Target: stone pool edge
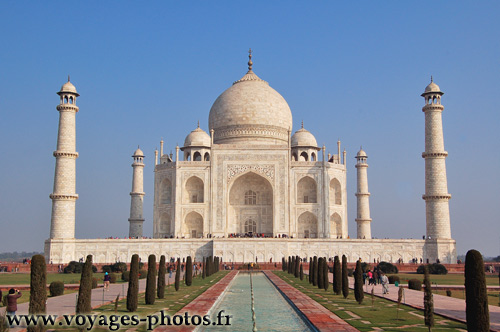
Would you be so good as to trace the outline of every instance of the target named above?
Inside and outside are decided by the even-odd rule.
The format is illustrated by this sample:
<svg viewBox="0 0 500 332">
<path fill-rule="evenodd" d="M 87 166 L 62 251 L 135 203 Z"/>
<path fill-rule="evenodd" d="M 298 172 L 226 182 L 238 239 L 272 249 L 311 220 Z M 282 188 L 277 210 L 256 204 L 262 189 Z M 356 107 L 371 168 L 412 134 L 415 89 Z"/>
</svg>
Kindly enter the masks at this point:
<svg viewBox="0 0 500 332">
<path fill-rule="evenodd" d="M 287 283 L 270 271 L 263 271 L 263 272 L 275 287 L 281 292 L 283 296 L 297 308 L 309 321 L 318 331 L 336 331 L 341 332 L 346 331 L 353 332 L 358 330 L 318 303 L 302 292 Z"/>
<path fill-rule="evenodd" d="M 238 274 L 238 270 L 233 270 L 216 283 L 201 294 L 195 299 L 175 313 L 175 315 L 182 315 L 186 312 L 188 312 L 190 316 L 197 315 L 203 316 L 208 314 L 214 306 L 216 302 L 220 299 L 237 274 Z M 152 331 L 159 332 L 174 331 L 178 332 L 183 331 L 193 331 L 199 326 L 188 325 L 183 325 L 179 326 L 159 326 Z"/>
</svg>

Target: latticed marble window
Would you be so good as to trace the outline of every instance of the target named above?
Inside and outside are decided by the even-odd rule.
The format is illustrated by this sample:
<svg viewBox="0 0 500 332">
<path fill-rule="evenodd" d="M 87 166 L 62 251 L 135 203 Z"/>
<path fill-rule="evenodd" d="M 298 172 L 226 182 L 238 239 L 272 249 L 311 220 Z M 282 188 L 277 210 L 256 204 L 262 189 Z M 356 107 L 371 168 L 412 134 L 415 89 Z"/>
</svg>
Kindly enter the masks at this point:
<svg viewBox="0 0 500 332">
<path fill-rule="evenodd" d="M 256 200 L 257 196 L 255 192 L 251 190 L 250 190 L 245 193 L 245 205 L 256 205 Z"/>
<path fill-rule="evenodd" d="M 256 222 L 250 218 L 249 219 L 245 221 L 245 233 L 251 233 L 249 232 L 256 233 Z"/>
</svg>

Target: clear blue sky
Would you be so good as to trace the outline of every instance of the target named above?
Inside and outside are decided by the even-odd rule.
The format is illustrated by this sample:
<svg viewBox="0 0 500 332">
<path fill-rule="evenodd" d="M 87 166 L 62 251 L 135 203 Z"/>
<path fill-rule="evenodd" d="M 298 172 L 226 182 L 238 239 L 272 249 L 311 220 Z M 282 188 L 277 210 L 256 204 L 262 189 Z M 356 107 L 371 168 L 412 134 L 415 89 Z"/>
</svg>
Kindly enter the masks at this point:
<svg viewBox="0 0 500 332">
<path fill-rule="evenodd" d="M 1 1 L 0 6 L 0 26 L 2 46 L 0 50 L 0 134 L 3 156 L 0 166 L 0 251 L 43 251 L 43 242 L 49 235 L 52 191 L 58 120 L 58 91 L 69 73 L 80 94 L 77 118 L 77 193 L 77 238 L 90 238 L 127 235 L 128 227 L 133 152 L 139 144 L 146 154 L 145 183 L 145 235 L 152 235 L 154 150 L 163 136 L 167 152 L 180 145 L 199 120 L 202 128 L 207 130 L 209 109 L 218 95 L 246 73 L 247 51 L 250 46 L 254 51 L 254 71 L 285 97 L 292 109 L 295 132 L 302 122 L 333 154 L 339 137 L 348 153 L 348 202 L 350 235 L 355 236 L 355 154 L 362 144 L 369 157 L 369 184 L 373 235 L 380 238 L 421 238 L 425 231 L 424 176 L 424 121 L 422 92 L 432 76 L 443 91 L 445 148 L 450 153 L 447 162 L 452 230 L 459 255 L 474 247 L 489 256 L 500 255 L 499 217 L 500 213 L 500 136 L 499 132 L 500 76 L 499 1 L 470 2 L 454 1 L 413 2 L 401 1 L 327 1 L 311 3 L 287 1 L 205 1 L 193 2 L 155 1 L 143 3 L 122 1 L 53 1 L 49 2 Z"/>
</svg>

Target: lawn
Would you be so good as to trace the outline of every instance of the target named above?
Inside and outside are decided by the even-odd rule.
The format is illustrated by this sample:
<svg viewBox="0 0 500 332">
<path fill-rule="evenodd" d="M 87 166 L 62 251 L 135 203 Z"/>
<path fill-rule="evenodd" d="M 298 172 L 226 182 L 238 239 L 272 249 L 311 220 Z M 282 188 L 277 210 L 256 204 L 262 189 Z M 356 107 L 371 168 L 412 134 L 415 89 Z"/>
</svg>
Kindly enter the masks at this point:
<svg viewBox="0 0 500 332">
<path fill-rule="evenodd" d="M 30 285 L 30 273 L 0 273 L 0 285 Z M 53 281 L 62 281 L 66 284 L 79 284 L 80 282 L 81 274 L 77 274 L 71 273 L 67 274 L 63 273 L 47 273 L 47 283 L 49 284 Z M 93 276 L 97 279 L 99 283 L 102 283 L 104 277 L 104 273 L 93 273 Z M 117 279 L 117 284 L 122 282 L 120 273 L 116 273 Z"/>
<path fill-rule="evenodd" d="M 463 274 L 447 274 L 445 275 L 430 275 L 431 281 L 433 284 L 442 285 L 464 285 L 465 281 L 465 278 Z M 399 277 L 402 284 L 407 284 L 407 280 L 412 279 L 419 279 L 423 281 L 424 274 L 408 273 L 393 274 Z M 499 279 L 498 275 L 486 275 L 486 281 L 487 285 L 495 286 L 499 286 Z"/>
<path fill-rule="evenodd" d="M 331 283 L 328 291 L 321 290 L 313 286 L 305 279 L 303 281 L 290 275 L 285 272 L 275 271 L 274 273 L 296 288 L 301 291 L 350 324 L 361 331 L 372 331 L 378 329 L 385 331 L 428 331 L 428 329 L 424 324 L 423 312 L 402 304 L 398 310 L 397 303 L 377 297 L 372 298 L 369 294 L 365 293 L 365 299 L 361 305 L 355 301 L 353 290 L 351 290 L 347 299 L 344 299 L 342 295 L 334 295 Z M 431 330 L 436 331 L 466 331 L 466 325 L 458 322 L 452 321 L 435 314 L 435 327 Z"/>
<path fill-rule="evenodd" d="M 165 314 L 172 316 L 173 315 L 208 289 L 230 272 L 228 271 L 221 271 L 203 279 L 199 276 L 194 278 L 191 286 L 187 286 L 181 281 L 180 289 L 176 293 L 173 283 L 166 288 L 164 299 L 156 299 L 154 305 L 145 305 L 145 293 L 139 294 L 138 307 L 137 311 L 131 313 L 126 310 L 126 299 L 119 301 L 116 312 L 114 304 L 105 305 L 93 310 L 92 314 L 100 315 L 103 314 L 107 316 L 114 315 L 122 316 L 125 315 L 137 315 L 141 317 L 145 317 L 152 314 L 158 313 L 162 310 L 165 310 Z M 124 326 L 120 329 L 124 331 L 132 328 L 140 332 L 146 332 L 145 322 L 138 326 Z M 55 327 L 59 330 L 70 331 L 78 331 L 77 329 L 65 327 Z M 109 331 L 109 328 L 98 327 L 93 329 L 93 331 Z"/>
</svg>

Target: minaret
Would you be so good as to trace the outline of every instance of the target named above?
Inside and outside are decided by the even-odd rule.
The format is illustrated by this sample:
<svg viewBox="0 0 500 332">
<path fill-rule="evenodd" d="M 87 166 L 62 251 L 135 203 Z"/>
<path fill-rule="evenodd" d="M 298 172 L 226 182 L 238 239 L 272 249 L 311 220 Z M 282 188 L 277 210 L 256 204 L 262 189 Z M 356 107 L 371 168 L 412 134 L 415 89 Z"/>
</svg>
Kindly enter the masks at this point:
<svg viewBox="0 0 500 332">
<path fill-rule="evenodd" d="M 434 83 L 431 76 L 431 83 L 426 87 L 424 92 L 421 96 L 425 98 L 425 104 L 422 110 L 425 114 L 425 152 L 421 155 L 425 160 L 425 194 L 422 198 L 426 201 L 426 230 L 427 240 L 451 239 L 451 234 L 449 210 L 449 200 L 451 196 L 448 192 L 445 159 L 448 154 L 444 149 L 444 145 L 442 121 L 442 112 L 445 108 L 441 104 L 441 97 L 443 94 L 438 85 Z"/>
<path fill-rule="evenodd" d="M 357 217 L 355 220 L 357 223 L 357 239 L 371 239 L 371 223 L 369 202 L 369 198 L 370 194 L 368 191 L 367 168 L 368 168 L 367 160 L 367 156 L 365 152 L 361 147 L 355 158 L 357 159 L 357 163 L 355 167 L 357 168 L 357 192 L 354 194 L 357 198 Z"/>
<path fill-rule="evenodd" d="M 143 217 L 143 197 L 145 194 L 143 191 L 143 173 L 144 165 L 143 161 L 144 155 L 142 151 L 138 148 L 134 153 L 133 158 L 134 161 L 132 165 L 133 169 L 132 192 L 130 193 L 131 197 L 130 218 L 128 219 L 130 223 L 129 233 L 129 237 L 138 238 L 143 237 L 143 223 L 145 219 Z"/>
<path fill-rule="evenodd" d="M 55 108 L 60 112 L 57 145 L 57 150 L 53 152 L 56 161 L 53 192 L 50 196 L 52 204 L 50 239 L 73 239 L 75 236 L 75 207 L 78 196 L 76 193 L 76 174 L 75 167 L 78 154 L 76 151 L 76 140 L 75 117 L 79 109 L 76 105 L 76 99 L 79 95 L 75 87 L 70 81 L 68 75 L 68 80 L 57 94 L 60 96 L 60 104 Z"/>
</svg>

